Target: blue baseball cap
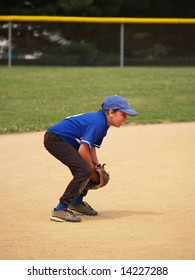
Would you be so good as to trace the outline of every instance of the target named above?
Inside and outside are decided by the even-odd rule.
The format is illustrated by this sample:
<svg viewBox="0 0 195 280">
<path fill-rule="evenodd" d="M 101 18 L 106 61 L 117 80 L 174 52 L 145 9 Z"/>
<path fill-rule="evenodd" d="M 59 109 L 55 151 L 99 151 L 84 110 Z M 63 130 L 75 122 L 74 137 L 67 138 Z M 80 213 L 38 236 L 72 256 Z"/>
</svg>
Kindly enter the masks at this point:
<svg viewBox="0 0 195 280">
<path fill-rule="evenodd" d="M 114 96 L 109 96 L 104 99 L 102 103 L 102 109 L 107 110 L 112 109 L 116 109 L 120 110 L 125 113 L 129 115 L 134 116 L 138 115 L 138 113 L 136 111 L 132 110 L 128 101 L 122 97 L 118 95 L 112 95 Z"/>
</svg>

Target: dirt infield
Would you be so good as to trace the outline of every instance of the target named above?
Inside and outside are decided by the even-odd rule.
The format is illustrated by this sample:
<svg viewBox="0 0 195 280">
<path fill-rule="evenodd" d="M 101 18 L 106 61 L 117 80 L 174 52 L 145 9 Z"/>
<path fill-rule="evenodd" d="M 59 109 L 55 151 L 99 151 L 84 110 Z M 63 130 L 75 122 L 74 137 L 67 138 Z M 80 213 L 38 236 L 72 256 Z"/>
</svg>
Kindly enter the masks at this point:
<svg viewBox="0 0 195 280">
<path fill-rule="evenodd" d="M 106 162 L 111 178 L 109 184 L 103 189 L 90 192 L 85 200 L 100 212 L 97 217 L 90 217 L 82 216 L 82 223 L 59 223 L 51 222 L 49 218 L 51 210 L 55 207 L 67 183 L 71 177 L 69 170 L 51 156 L 43 147 L 43 138 L 44 132 L 28 133 L 12 135 L 0 135 L 1 168 L 0 185 L 1 200 L 0 207 L 1 214 L 0 241 L 0 260 L 29 260 L 33 259 L 60 260 L 100 260 L 161 259 L 188 260 L 195 259 L 195 123 L 181 123 L 179 124 L 144 125 L 133 125 L 110 129 L 99 152 L 99 158 L 102 163 Z"/>
</svg>

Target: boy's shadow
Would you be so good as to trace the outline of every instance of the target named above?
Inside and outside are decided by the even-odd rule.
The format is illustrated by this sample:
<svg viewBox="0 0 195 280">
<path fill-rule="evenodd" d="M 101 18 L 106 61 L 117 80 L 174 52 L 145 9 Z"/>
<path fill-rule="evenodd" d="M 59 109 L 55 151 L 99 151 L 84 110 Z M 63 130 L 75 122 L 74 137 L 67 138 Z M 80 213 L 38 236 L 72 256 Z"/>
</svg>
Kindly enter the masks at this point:
<svg viewBox="0 0 195 280">
<path fill-rule="evenodd" d="M 155 212 L 149 211 L 142 211 L 124 210 L 111 210 L 109 211 L 100 211 L 98 216 L 97 217 L 98 220 L 103 219 L 121 219 L 119 218 L 134 216 L 134 215 L 141 216 L 161 215 L 162 213 Z"/>
</svg>

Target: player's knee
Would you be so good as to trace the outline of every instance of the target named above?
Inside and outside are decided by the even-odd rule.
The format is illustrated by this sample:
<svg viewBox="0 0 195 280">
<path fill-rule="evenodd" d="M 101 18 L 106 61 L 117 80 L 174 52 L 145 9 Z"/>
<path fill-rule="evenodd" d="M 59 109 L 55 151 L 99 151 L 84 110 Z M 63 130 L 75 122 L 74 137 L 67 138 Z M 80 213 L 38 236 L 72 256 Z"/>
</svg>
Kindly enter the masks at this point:
<svg viewBox="0 0 195 280">
<path fill-rule="evenodd" d="M 81 172 L 82 176 L 83 179 L 87 179 L 91 176 L 91 172 L 88 166 L 84 166 L 86 167 L 83 167 Z"/>
<path fill-rule="evenodd" d="M 88 180 L 91 175 L 90 169 L 89 168 L 87 164 L 86 165 L 80 166 L 80 167 L 74 174 L 74 179 L 78 182 L 83 183 L 81 182 Z"/>
</svg>

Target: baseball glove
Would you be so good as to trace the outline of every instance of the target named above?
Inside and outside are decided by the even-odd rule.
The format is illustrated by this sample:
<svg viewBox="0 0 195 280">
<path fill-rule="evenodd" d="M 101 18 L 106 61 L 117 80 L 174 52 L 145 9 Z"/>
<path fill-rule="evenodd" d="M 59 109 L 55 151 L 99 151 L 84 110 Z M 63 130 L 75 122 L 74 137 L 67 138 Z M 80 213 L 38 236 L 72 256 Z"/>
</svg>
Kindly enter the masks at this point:
<svg viewBox="0 0 195 280">
<path fill-rule="evenodd" d="M 94 166 L 99 175 L 99 180 L 98 182 L 94 182 L 90 180 L 89 181 L 86 186 L 85 189 L 88 190 L 94 190 L 104 187 L 108 182 L 110 178 L 108 171 L 107 173 L 104 167 L 105 165 L 106 164 L 100 165 L 102 164 L 94 164 Z"/>
</svg>

